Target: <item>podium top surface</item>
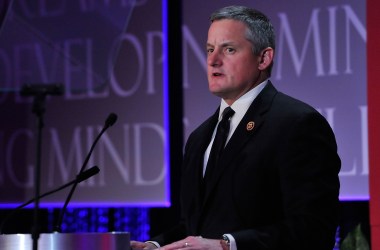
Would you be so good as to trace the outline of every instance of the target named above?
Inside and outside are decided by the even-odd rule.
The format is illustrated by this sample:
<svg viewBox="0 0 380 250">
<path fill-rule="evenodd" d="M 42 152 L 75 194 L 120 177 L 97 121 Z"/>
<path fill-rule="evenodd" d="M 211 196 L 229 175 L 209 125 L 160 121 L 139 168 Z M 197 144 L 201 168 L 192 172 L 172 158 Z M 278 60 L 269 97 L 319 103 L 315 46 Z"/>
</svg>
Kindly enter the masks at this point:
<svg viewBox="0 0 380 250">
<path fill-rule="evenodd" d="M 40 234 L 38 242 L 38 249 L 43 250 L 81 250 L 85 249 L 100 250 L 130 250 L 130 234 L 126 232 L 114 232 L 110 233 L 60 233 Z M 32 249 L 33 241 L 30 234 L 5 234 L 0 236 L 0 250 Z"/>
</svg>

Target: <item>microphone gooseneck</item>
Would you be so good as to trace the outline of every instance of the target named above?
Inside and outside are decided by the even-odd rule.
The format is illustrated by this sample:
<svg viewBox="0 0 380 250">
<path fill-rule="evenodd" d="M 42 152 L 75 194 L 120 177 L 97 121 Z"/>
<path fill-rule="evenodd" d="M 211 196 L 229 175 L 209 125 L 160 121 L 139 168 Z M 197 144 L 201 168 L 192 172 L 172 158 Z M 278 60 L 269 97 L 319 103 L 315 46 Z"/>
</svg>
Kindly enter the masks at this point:
<svg viewBox="0 0 380 250">
<path fill-rule="evenodd" d="M 88 153 L 78 174 L 79 175 L 83 172 L 96 145 L 100 138 L 107 129 L 115 123 L 117 119 L 117 115 L 114 113 L 110 113 L 107 118 L 105 122 L 104 126 L 94 141 L 90 149 L 89 153 Z M 55 227 L 55 231 L 60 232 L 61 232 L 61 227 L 63 219 L 65 212 L 78 183 L 74 183 L 72 187 L 61 211 L 56 225 Z"/>
<path fill-rule="evenodd" d="M 100 169 L 96 166 L 93 166 L 93 167 L 76 176 L 76 178 L 65 184 L 55 189 L 45 193 L 39 196 L 38 199 L 40 199 L 57 192 L 75 183 L 80 183 L 99 173 Z M 32 199 L 31 199 L 15 208 L 5 217 L 0 226 L 0 234 L 3 234 L 3 229 L 7 221 L 17 212 L 28 205 L 35 201 L 36 197 Z"/>
</svg>

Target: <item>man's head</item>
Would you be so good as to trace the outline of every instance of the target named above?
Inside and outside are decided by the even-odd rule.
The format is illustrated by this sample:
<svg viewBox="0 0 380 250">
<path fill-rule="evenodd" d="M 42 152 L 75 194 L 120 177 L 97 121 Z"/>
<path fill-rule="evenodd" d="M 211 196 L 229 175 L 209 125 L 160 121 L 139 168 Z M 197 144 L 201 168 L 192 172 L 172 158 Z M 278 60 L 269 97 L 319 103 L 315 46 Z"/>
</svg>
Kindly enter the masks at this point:
<svg viewBox="0 0 380 250">
<path fill-rule="evenodd" d="M 211 22 L 224 19 L 230 19 L 240 21 L 246 24 L 247 28 L 246 38 L 252 43 L 252 48 L 255 55 L 259 55 L 262 50 L 270 46 L 274 51 L 275 47 L 275 36 L 274 29 L 270 21 L 264 14 L 257 10 L 243 6 L 229 6 L 218 10 L 213 13 L 210 18 Z"/>
<path fill-rule="evenodd" d="M 230 6 L 218 10 L 211 15 L 211 23 L 208 35 L 207 45 L 208 61 L 208 70 L 209 88 L 211 92 L 224 99 L 230 104 L 261 82 L 269 77 L 273 63 L 275 40 L 274 30 L 268 18 L 260 12 L 246 7 L 238 6 Z"/>
</svg>

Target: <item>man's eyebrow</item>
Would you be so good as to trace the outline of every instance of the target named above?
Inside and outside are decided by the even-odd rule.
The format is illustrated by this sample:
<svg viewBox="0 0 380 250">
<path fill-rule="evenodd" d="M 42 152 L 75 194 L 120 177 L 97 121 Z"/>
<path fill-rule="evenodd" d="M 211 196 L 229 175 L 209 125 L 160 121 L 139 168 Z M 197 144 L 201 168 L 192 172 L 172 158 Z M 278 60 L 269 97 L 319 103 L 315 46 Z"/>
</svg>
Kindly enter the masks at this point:
<svg viewBox="0 0 380 250">
<path fill-rule="evenodd" d="M 216 44 L 221 47 L 225 47 L 229 46 L 234 45 L 234 42 L 230 41 L 227 41 L 220 44 Z M 208 42 L 207 42 L 206 46 L 209 47 L 214 47 L 215 45 Z"/>
</svg>

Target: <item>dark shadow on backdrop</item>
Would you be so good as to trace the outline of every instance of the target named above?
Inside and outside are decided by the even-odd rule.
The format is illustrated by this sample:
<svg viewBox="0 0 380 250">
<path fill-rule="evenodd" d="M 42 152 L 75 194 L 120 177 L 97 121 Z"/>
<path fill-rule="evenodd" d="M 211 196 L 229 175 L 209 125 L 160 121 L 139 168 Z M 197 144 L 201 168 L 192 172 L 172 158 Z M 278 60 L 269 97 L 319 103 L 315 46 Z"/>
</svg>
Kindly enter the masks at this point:
<svg viewBox="0 0 380 250">
<path fill-rule="evenodd" d="M 180 180 L 183 149 L 183 139 L 184 135 L 183 128 L 183 110 L 182 61 L 182 6 L 181 1 L 175 0 L 162 0 L 166 2 L 167 12 L 167 24 L 168 76 L 168 94 L 169 98 L 168 102 L 169 126 L 170 164 L 170 191 L 171 207 L 167 208 L 151 208 L 150 215 L 151 228 L 150 235 L 153 236 L 158 234 L 178 223 L 180 215 L 179 200 Z"/>
</svg>

